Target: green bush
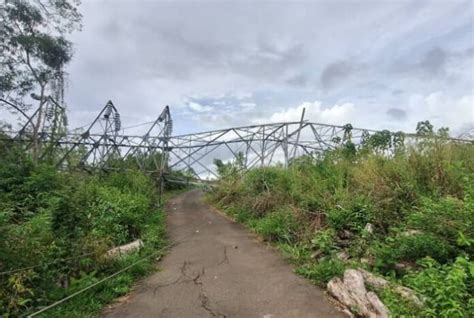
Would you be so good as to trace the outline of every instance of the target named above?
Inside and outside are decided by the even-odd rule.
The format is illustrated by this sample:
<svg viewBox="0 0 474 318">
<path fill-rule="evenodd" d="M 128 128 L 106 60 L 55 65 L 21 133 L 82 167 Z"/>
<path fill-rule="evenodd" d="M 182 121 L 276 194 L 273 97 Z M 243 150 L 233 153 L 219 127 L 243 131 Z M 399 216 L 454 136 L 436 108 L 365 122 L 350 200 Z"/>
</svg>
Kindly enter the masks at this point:
<svg viewBox="0 0 474 318">
<path fill-rule="evenodd" d="M 335 241 L 336 233 L 334 229 L 330 228 L 323 230 L 317 232 L 314 237 L 311 241 L 312 247 L 320 251 L 325 254 L 329 254 L 334 250 L 335 246 Z"/>
<path fill-rule="evenodd" d="M 426 298 L 426 306 L 421 315 L 425 317 L 474 317 L 474 299 L 472 296 L 474 292 L 474 262 L 470 261 L 464 257 L 457 257 L 454 263 L 450 264 L 441 265 L 429 258 L 421 260 L 420 265 L 424 268 L 420 272 L 416 272 L 406 276 L 404 280 L 407 285 L 418 292 Z"/>
<path fill-rule="evenodd" d="M 91 220 L 92 232 L 96 237 L 108 238 L 116 245 L 124 244 L 140 237 L 142 226 L 147 214 L 150 213 L 150 202 L 148 197 L 144 194 L 123 192 L 121 189 L 112 187 L 99 187 L 95 197 L 89 207 L 89 214 L 88 216 Z"/>
<path fill-rule="evenodd" d="M 11 317 L 26 315 L 112 273 L 164 245 L 164 215 L 156 205 L 156 186 L 149 177 L 138 171 L 106 173 L 91 175 L 81 172 L 59 171 L 53 166 L 46 163 L 34 164 L 26 152 L 11 145 L 0 144 L 0 149 L 4 151 L 0 157 L 0 272 L 8 272 L 0 277 L 0 316 Z M 104 303 L 127 291 L 132 281 L 151 268 L 151 262 L 145 262 L 104 285 L 104 289 L 98 287 L 96 297 L 84 294 L 65 306 L 49 312 L 51 317 L 75 316 L 80 317 L 96 314 Z M 107 250 L 117 245 L 127 243 L 140 237 L 145 243 L 145 249 L 115 262 L 102 257 Z"/>
<path fill-rule="evenodd" d="M 441 262 L 446 262 L 456 256 L 455 250 L 443 240 L 431 234 L 425 233 L 418 233 L 410 234 L 405 232 L 386 238 L 383 243 L 374 244 L 372 248 L 376 261 L 376 266 L 381 270 L 387 270 L 394 269 L 397 263 L 404 263 L 415 264 L 417 260 L 426 257 L 430 257 Z"/>
<path fill-rule="evenodd" d="M 335 258 L 322 259 L 315 263 L 310 263 L 297 268 L 295 272 L 311 280 L 320 285 L 324 285 L 328 283 L 331 278 L 336 277 L 340 277 L 344 273 L 345 267 L 342 262 Z"/>
<path fill-rule="evenodd" d="M 359 232 L 363 230 L 367 223 L 373 222 L 373 214 L 374 214 L 372 205 L 369 199 L 365 196 L 357 195 L 359 196 L 354 196 L 344 195 L 341 199 L 340 203 L 331 208 L 328 212 L 327 217 L 328 223 L 334 228 L 338 230 L 348 229 L 355 232 Z"/>
<path fill-rule="evenodd" d="M 310 246 L 301 242 L 293 243 L 280 243 L 278 246 L 281 251 L 285 257 L 293 263 L 300 265 L 303 265 L 310 261 L 311 254 L 311 250 Z"/>
<path fill-rule="evenodd" d="M 404 143 L 405 137 L 402 133 L 391 134 L 387 131 L 363 136 L 361 145 L 353 145 L 351 138 L 351 125 L 344 126 L 344 137 L 334 141 L 342 147 L 318 155 L 301 157 L 291 161 L 287 170 L 281 166 L 252 169 L 246 173 L 227 174 L 219 180 L 219 186 L 210 195 L 211 199 L 241 222 L 251 227 L 266 240 L 277 242 L 285 255 L 298 265 L 298 272 L 320 283 L 342 272 L 345 266 L 362 266 L 388 276 L 394 280 L 404 281 L 407 272 L 420 276 L 420 280 L 433 280 L 433 286 L 443 277 L 448 280 L 448 272 L 461 273 L 459 259 L 474 258 L 474 147 L 468 143 L 461 144 L 448 141 L 445 128 L 435 133 L 428 121 L 419 124 L 416 143 Z M 419 316 L 472 316 L 466 296 L 473 297 L 471 278 L 466 277 L 462 310 L 454 306 L 445 312 L 431 303 L 420 310 L 402 305 L 389 290 L 382 292 L 394 315 Z M 352 257 L 346 264 L 333 258 L 336 250 Z M 429 270 L 419 261 L 428 257 L 439 264 Z M 435 292 L 414 283 L 420 291 L 425 290 L 428 296 Z M 460 305 L 460 300 L 453 295 L 452 302 Z M 445 292 L 443 301 L 449 302 L 449 293 Z"/>
<path fill-rule="evenodd" d="M 261 235 L 265 239 L 271 241 L 285 242 L 289 243 L 293 242 L 296 238 L 298 234 L 298 224 L 293 213 L 285 209 L 281 209 L 268 214 L 264 217 L 257 220 L 253 223 L 253 227 L 257 233 Z"/>
<path fill-rule="evenodd" d="M 449 244 L 452 249 L 464 249 L 472 256 L 474 256 L 474 246 L 468 242 L 462 243 L 459 239 L 466 238 L 474 238 L 474 206 L 472 197 L 468 194 L 466 194 L 464 201 L 449 196 L 434 200 L 429 198 L 424 198 L 418 209 L 408 217 L 407 224 L 410 228 L 417 229 L 426 233 L 430 233 Z"/>
</svg>

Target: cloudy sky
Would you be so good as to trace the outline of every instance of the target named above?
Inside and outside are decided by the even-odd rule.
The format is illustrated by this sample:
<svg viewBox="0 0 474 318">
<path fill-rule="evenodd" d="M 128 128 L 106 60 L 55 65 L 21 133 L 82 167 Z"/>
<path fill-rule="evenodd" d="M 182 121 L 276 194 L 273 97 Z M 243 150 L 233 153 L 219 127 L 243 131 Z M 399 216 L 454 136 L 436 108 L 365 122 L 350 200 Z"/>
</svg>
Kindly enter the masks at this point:
<svg viewBox="0 0 474 318">
<path fill-rule="evenodd" d="M 170 105 L 175 125 L 175 134 L 274 121 L 299 120 L 302 108 L 306 108 L 306 119 L 317 122 L 340 124 L 351 123 L 356 127 L 413 131 L 417 121 L 428 119 L 437 126 L 450 126 L 454 135 L 474 125 L 474 2 L 452 0 L 412 1 L 340 0 L 322 1 L 168 1 L 120 0 L 100 1 L 84 0 L 81 8 L 84 18 L 82 32 L 74 34 L 75 56 L 68 68 L 69 80 L 66 97 L 69 107 L 71 124 L 78 126 L 88 123 L 109 98 L 121 111 L 123 126 L 129 126 L 154 119 L 165 105 Z"/>
</svg>

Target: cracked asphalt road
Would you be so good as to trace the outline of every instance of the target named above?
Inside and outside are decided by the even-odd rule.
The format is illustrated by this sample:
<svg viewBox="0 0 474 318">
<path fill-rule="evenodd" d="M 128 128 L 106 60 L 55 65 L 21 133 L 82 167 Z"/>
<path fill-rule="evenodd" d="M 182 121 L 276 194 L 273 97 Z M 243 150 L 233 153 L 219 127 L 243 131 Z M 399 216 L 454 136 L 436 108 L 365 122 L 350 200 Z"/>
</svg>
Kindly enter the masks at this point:
<svg viewBox="0 0 474 318">
<path fill-rule="evenodd" d="M 114 305 L 104 313 L 104 317 L 175 317 L 179 318 L 212 317 L 278 318 L 333 317 L 344 317 L 326 298 L 323 290 L 293 273 L 291 268 L 273 248 L 258 241 L 254 235 L 240 225 L 230 220 L 202 202 L 203 193 L 199 190 L 193 190 L 180 195 L 168 202 L 166 209 L 167 213 L 168 232 L 171 240 L 176 243 L 159 265 L 162 270 L 143 280 L 135 289 L 127 300 Z"/>
</svg>

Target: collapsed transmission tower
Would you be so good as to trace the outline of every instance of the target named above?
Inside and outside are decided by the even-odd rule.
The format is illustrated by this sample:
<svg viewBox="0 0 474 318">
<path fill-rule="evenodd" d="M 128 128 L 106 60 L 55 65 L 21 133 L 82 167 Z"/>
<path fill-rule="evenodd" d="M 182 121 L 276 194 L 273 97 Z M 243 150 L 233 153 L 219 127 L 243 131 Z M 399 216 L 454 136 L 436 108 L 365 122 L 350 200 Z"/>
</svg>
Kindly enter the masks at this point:
<svg viewBox="0 0 474 318">
<path fill-rule="evenodd" d="M 373 134 L 382 134 L 390 138 L 397 137 L 397 133 L 354 128 L 350 125 L 341 126 L 316 123 L 304 120 L 304 110 L 300 121 L 276 123 L 238 127 L 181 135 L 173 135 L 173 124 L 169 107 L 165 107 L 159 115 L 142 135 L 127 135 L 123 133 L 120 115 L 114 104 L 109 100 L 85 131 L 75 132 L 59 129 L 54 130 L 49 127 L 58 127 L 58 124 L 45 124 L 40 134 L 41 150 L 41 158 L 48 157 L 60 168 L 81 168 L 89 171 L 123 169 L 132 164 L 144 171 L 155 174 L 161 181 L 162 186 L 170 171 L 181 171 L 185 175 L 201 180 L 217 177 L 214 159 L 228 161 L 241 156 L 243 169 L 273 165 L 279 163 L 286 167 L 297 157 L 318 155 L 328 150 L 335 149 L 348 142 L 356 145 L 364 142 Z M 27 147 L 31 147 L 31 125 L 36 117 L 34 113 L 20 131 L 10 137 L 15 141 L 19 141 Z M 55 106 L 53 114 L 64 114 L 64 109 L 52 100 L 51 108 Z M 51 117 L 47 115 L 45 121 L 56 121 L 61 119 L 58 115 Z M 419 138 L 415 135 L 404 134 L 405 138 Z M 473 142 L 468 140 L 451 139 L 458 142 Z"/>
</svg>

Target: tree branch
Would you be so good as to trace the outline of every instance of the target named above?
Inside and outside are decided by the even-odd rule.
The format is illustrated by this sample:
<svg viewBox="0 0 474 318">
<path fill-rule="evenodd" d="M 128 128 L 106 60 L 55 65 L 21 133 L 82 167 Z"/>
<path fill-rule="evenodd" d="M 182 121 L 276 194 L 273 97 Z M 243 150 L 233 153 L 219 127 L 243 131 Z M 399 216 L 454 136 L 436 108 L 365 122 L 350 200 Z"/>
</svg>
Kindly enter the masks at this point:
<svg viewBox="0 0 474 318">
<path fill-rule="evenodd" d="M 31 120 L 31 118 L 18 106 L 2 98 L 0 98 L 0 102 L 2 102 L 8 105 L 21 113 L 27 120 Z"/>
</svg>

